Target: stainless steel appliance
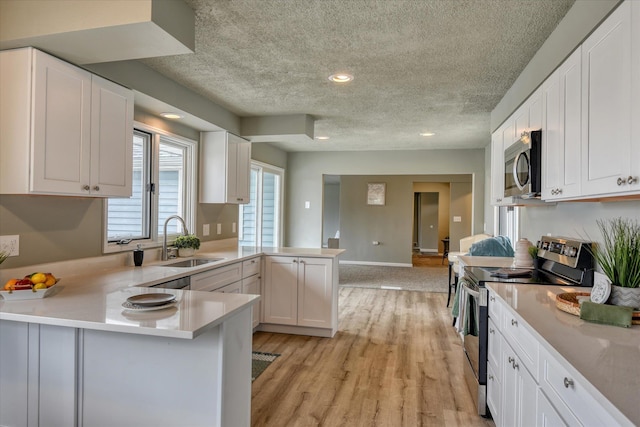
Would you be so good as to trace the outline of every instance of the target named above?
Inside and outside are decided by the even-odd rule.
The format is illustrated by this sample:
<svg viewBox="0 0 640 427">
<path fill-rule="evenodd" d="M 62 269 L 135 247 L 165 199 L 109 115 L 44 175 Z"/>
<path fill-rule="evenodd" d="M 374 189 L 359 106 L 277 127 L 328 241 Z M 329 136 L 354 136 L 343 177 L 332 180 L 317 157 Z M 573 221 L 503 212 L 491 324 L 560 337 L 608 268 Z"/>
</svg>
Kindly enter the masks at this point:
<svg viewBox="0 0 640 427">
<path fill-rule="evenodd" d="M 480 415 L 489 416 L 486 400 L 488 325 L 488 291 L 485 286 L 488 281 L 527 284 L 557 285 L 566 286 L 593 286 L 594 258 L 587 249 L 592 243 L 573 239 L 544 236 L 538 243 L 538 257 L 543 261 L 539 268 L 524 276 L 514 277 L 505 277 L 509 273 L 495 267 L 473 267 L 465 266 L 460 282 L 463 287 L 463 292 L 470 303 L 465 313 L 463 333 L 464 349 L 465 353 L 464 364 L 465 380 L 476 403 Z"/>
<path fill-rule="evenodd" d="M 523 199 L 540 197 L 541 188 L 541 140 L 542 130 L 535 130 L 537 131 L 524 132 L 519 139 L 505 150 L 504 157 L 505 168 L 504 171 L 505 177 L 504 181 L 505 185 L 504 192 L 505 197 L 518 197 Z"/>
<path fill-rule="evenodd" d="M 182 278 L 176 279 L 166 282 L 150 286 L 150 287 L 166 289 L 173 289 L 190 290 L 190 275 Z"/>
</svg>

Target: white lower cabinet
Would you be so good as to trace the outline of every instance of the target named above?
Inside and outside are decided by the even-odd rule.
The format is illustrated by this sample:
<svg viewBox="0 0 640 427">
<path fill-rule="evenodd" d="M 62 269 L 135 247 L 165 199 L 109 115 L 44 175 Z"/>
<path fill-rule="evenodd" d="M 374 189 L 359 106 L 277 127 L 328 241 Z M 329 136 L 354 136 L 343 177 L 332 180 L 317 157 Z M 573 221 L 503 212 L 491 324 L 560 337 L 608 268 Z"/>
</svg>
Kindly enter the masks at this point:
<svg viewBox="0 0 640 427">
<path fill-rule="evenodd" d="M 338 283 L 337 262 L 330 258 L 275 256 L 265 256 L 264 307 L 263 319 L 265 324 L 303 327 L 306 329 L 280 329 L 263 325 L 263 330 L 276 331 L 285 331 L 291 333 L 315 334 L 314 329 L 324 331 L 316 333 L 321 336 L 333 336 L 337 330 L 337 289 Z"/>
<path fill-rule="evenodd" d="M 245 294 L 261 295 L 261 278 L 259 274 L 257 274 L 246 278 L 242 278 L 242 293 Z M 258 303 L 253 305 L 252 327 L 255 328 L 260 324 L 261 320 L 261 305 L 262 304 Z"/>
<path fill-rule="evenodd" d="M 501 360 L 502 368 L 502 408 L 501 421 L 503 426 L 535 426 L 537 407 L 537 386 L 535 381 L 520 358 L 519 358 L 506 340 L 502 342 L 502 356 Z"/>
<path fill-rule="evenodd" d="M 192 275 L 190 289 L 196 291 L 215 291 L 235 282 L 241 281 L 242 277 L 242 262 L 238 262 L 229 265 L 213 269 L 200 273 Z"/>
<path fill-rule="evenodd" d="M 532 426 L 611 426 L 620 424 L 606 409 L 607 402 L 602 402 L 594 395 L 598 392 L 570 365 L 560 356 L 554 356 L 545 346 L 544 341 L 534 335 L 533 329 L 496 294 L 490 290 L 490 313 L 499 313 L 503 322 L 496 322 L 494 318 L 489 318 L 487 403 L 497 427 Z"/>
</svg>

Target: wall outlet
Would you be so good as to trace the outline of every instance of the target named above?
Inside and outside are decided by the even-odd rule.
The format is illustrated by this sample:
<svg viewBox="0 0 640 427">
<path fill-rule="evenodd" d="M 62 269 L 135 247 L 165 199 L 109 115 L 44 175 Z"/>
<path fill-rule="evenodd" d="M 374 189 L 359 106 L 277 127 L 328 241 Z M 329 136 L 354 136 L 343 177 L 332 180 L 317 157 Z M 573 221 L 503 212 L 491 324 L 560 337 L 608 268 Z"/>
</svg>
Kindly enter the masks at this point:
<svg viewBox="0 0 640 427">
<path fill-rule="evenodd" d="M 305 209 L 310 209 L 310 201 L 305 201 Z"/>
<path fill-rule="evenodd" d="M 204 224 L 203 227 L 203 236 L 209 236 L 210 232 L 210 224 Z"/>
<path fill-rule="evenodd" d="M 7 235 L 5 236 L 0 236 L 0 251 L 7 252 L 11 256 L 19 256 L 19 235 Z"/>
<path fill-rule="evenodd" d="M 222 234 L 222 224 L 218 223 L 217 226 L 217 233 L 218 235 Z"/>
<path fill-rule="evenodd" d="M 461 216 L 454 216 L 453 218 L 453 222 L 462 222 L 462 220 Z"/>
</svg>

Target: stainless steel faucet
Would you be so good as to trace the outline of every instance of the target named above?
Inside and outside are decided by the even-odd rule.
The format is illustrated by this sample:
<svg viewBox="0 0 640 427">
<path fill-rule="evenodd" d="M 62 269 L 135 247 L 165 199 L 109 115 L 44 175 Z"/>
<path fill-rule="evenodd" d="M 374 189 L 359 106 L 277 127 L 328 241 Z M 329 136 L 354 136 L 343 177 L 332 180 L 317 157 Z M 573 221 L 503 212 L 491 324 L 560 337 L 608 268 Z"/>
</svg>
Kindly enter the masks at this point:
<svg viewBox="0 0 640 427">
<path fill-rule="evenodd" d="M 164 261 L 168 259 L 167 238 L 167 226 L 168 222 L 172 219 L 177 219 L 182 223 L 183 229 L 183 234 L 188 235 L 189 233 L 184 220 L 180 216 L 176 215 L 171 215 L 165 220 L 163 230 L 163 242 L 161 259 Z"/>
</svg>

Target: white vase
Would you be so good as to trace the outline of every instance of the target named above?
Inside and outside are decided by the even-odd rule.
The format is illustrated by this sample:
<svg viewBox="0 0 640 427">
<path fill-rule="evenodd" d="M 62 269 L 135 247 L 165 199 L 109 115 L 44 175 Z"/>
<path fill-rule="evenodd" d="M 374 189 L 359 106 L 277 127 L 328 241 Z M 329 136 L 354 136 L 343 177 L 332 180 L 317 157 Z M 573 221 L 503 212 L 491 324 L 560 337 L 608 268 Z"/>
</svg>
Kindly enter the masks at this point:
<svg viewBox="0 0 640 427">
<path fill-rule="evenodd" d="M 533 260 L 530 255 L 528 251 L 529 247 L 534 245 L 527 239 L 523 238 L 516 242 L 515 254 L 514 259 L 514 267 L 519 268 L 533 268 Z"/>
<path fill-rule="evenodd" d="M 610 296 L 608 302 L 613 305 L 631 307 L 637 310 L 640 310 L 640 288 L 631 288 L 623 287 L 615 285 L 611 285 L 611 291 Z"/>
<path fill-rule="evenodd" d="M 179 247 L 178 252 L 179 257 L 190 257 L 194 255 L 195 253 L 195 249 L 193 248 L 180 248 Z"/>
</svg>

